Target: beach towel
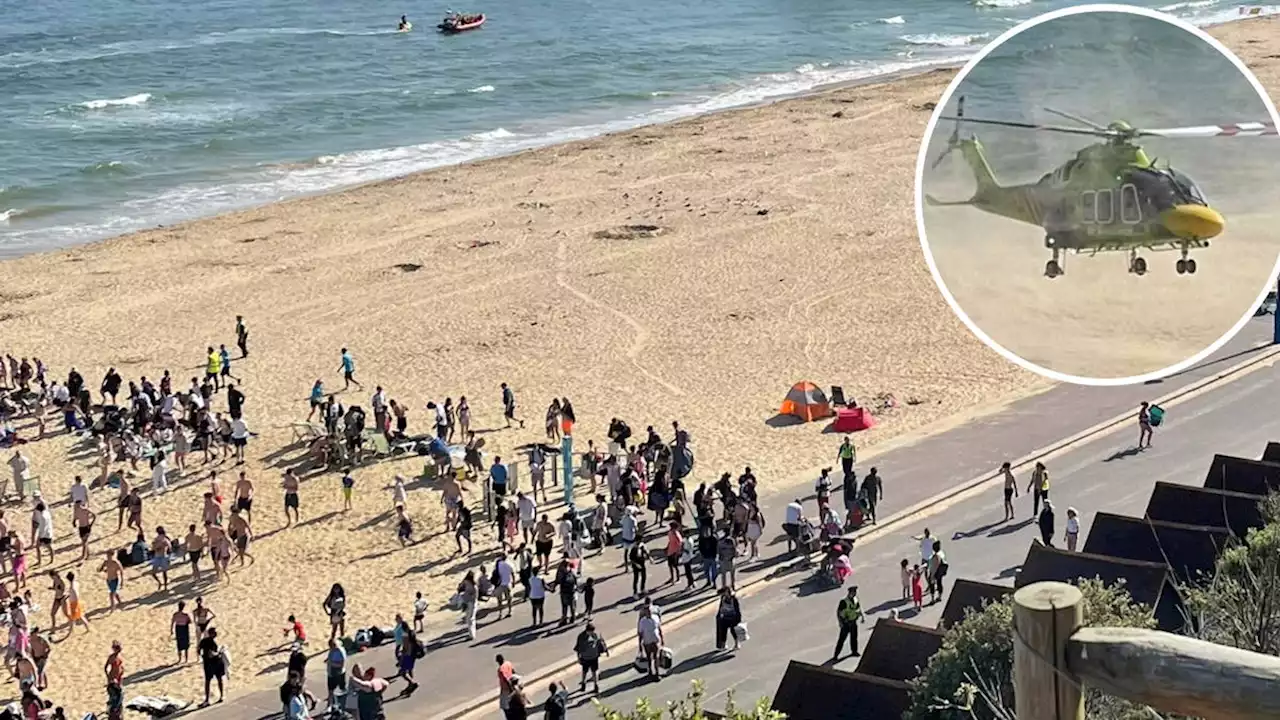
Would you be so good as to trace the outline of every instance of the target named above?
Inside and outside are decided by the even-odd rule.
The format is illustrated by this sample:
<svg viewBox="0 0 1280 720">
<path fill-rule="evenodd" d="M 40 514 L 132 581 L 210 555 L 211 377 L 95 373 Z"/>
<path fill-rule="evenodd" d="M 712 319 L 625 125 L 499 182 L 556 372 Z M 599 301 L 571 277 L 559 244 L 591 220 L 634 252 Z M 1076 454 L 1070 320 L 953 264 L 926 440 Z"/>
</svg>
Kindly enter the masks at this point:
<svg viewBox="0 0 1280 720">
<path fill-rule="evenodd" d="M 137 696 L 126 704 L 127 709 L 154 717 L 167 717 L 190 707 L 191 702 L 166 696 L 155 697 L 147 696 Z"/>
</svg>

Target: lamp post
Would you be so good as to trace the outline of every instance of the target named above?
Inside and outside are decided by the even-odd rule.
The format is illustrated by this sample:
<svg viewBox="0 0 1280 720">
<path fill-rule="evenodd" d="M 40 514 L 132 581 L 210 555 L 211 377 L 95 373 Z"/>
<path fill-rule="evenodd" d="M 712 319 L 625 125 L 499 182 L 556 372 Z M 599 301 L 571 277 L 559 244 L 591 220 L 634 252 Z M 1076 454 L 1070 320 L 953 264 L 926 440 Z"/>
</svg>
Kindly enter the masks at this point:
<svg viewBox="0 0 1280 720">
<path fill-rule="evenodd" d="M 565 434 L 562 441 L 564 500 L 567 507 L 572 507 L 573 503 L 573 464 L 572 460 L 573 446 L 571 435 Z"/>
</svg>

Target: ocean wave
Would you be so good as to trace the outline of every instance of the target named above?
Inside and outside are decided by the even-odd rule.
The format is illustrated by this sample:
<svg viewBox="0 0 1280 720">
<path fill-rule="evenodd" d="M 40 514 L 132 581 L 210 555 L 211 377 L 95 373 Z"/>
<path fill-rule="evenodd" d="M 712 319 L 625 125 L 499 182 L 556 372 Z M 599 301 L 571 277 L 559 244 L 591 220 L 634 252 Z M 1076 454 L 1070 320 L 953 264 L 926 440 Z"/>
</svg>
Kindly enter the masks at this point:
<svg viewBox="0 0 1280 720">
<path fill-rule="evenodd" d="M 0 223 L 8 224 L 12 218 L 15 218 L 23 213 L 22 209 L 18 208 L 11 208 L 0 213 Z"/>
<path fill-rule="evenodd" d="M 877 20 L 878 23 L 895 25 L 904 24 L 905 20 L 903 16 L 902 15 L 885 18 L 881 18 Z"/>
<path fill-rule="evenodd" d="M 981 8 L 1008 8 L 1024 6 L 1032 3 L 1034 0 L 974 0 L 974 6 Z"/>
<path fill-rule="evenodd" d="M 1218 4 L 1221 0 L 1193 0 L 1188 2 L 1179 2 L 1159 7 L 1159 11 L 1170 13 L 1180 10 L 1187 9 L 1193 9 L 1210 7 Z"/>
<path fill-rule="evenodd" d="M 103 176 L 126 175 L 131 174 L 133 169 L 128 163 L 121 161 L 101 161 L 84 167 L 80 169 L 80 174 L 91 176 Z"/>
<path fill-rule="evenodd" d="M 1214 5 L 1186 8 L 1191 12 L 1174 12 L 1173 14 L 1194 25 L 1202 27 L 1227 23 L 1254 17 L 1270 16 L 1280 14 L 1280 6 L 1274 5 L 1235 6 L 1219 9 Z"/>
<path fill-rule="evenodd" d="M 968 46 L 988 37 L 989 33 L 969 34 L 947 34 L 930 33 L 926 34 L 901 35 L 900 39 L 908 44 L 926 46 L 953 48 Z"/>
<path fill-rule="evenodd" d="M 140 93 L 128 97 L 112 99 L 98 99 L 77 103 L 76 106 L 82 108 L 92 110 L 98 110 L 113 107 L 126 107 L 143 105 L 150 101 L 153 96 L 149 93 Z"/>
<path fill-rule="evenodd" d="M 472 93 L 487 93 L 495 91 L 495 87 L 491 85 L 484 85 L 469 89 L 467 92 Z"/>
<path fill-rule="evenodd" d="M 608 122 L 571 126 L 547 132 L 523 132 L 499 127 L 452 140 L 320 156 L 308 162 L 286 163 L 262 167 L 256 179 L 185 184 L 147 197 L 129 200 L 115 206 L 116 213 L 97 222 L 72 222 L 33 225 L 27 229 L 7 231 L 6 244 L 0 251 L 3 255 L 56 245 L 85 242 L 146 228 L 277 201 L 282 198 L 324 192 L 353 185 L 399 177 L 416 172 L 578 140 L 717 111 L 778 100 L 834 83 L 868 80 L 890 74 L 957 64 L 969 56 L 953 52 L 919 60 L 836 64 L 826 63 L 800 67 L 793 71 L 760 76 L 725 91 L 678 101 Z"/>
</svg>

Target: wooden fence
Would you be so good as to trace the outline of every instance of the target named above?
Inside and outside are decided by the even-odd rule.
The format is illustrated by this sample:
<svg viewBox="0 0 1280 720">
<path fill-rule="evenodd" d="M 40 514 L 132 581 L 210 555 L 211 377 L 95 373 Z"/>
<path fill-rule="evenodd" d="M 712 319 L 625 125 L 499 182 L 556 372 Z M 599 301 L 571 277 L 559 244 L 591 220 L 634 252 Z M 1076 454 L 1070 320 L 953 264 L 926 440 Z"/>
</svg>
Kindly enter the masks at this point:
<svg viewBox="0 0 1280 720">
<path fill-rule="evenodd" d="M 1017 720 L 1085 720 L 1083 688 L 1088 685 L 1111 695 L 1146 705 L 1156 710 L 1212 720 L 1273 720 L 1280 717 L 1280 658 L 1222 646 L 1166 632 L 1132 628 L 1083 628 L 1084 597 L 1078 588 L 1062 582 L 1038 582 L 1023 587 L 1014 593 L 1014 681 Z"/>
</svg>

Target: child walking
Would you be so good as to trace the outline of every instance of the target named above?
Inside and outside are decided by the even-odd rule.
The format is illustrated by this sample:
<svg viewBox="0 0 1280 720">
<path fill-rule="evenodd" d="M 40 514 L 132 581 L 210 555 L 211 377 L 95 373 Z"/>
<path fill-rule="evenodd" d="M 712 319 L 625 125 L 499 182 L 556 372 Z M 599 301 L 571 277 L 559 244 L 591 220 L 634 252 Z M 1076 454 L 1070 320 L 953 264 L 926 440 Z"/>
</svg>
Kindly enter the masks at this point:
<svg viewBox="0 0 1280 720">
<path fill-rule="evenodd" d="M 912 591 L 912 573 L 910 569 L 908 559 L 904 558 L 900 564 L 900 575 L 902 590 L 902 600 L 910 600 Z"/>
<path fill-rule="evenodd" d="M 584 605 L 584 616 L 590 620 L 593 611 L 595 592 L 595 581 L 593 577 L 588 577 L 585 581 L 582 589 Z"/>
<path fill-rule="evenodd" d="M 341 481 L 344 512 L 352 510 L 352 502 L 355 480 L 350 473 L 345 473 Z"/>
<path fill-rule="evenodd" d="M 923 604 L 923 575 L 919 564 L 918 563 L 913 566 L 911 573 L 911 590 L 913 606 L 917 611 L 922 610 Z"/>
</svg>

